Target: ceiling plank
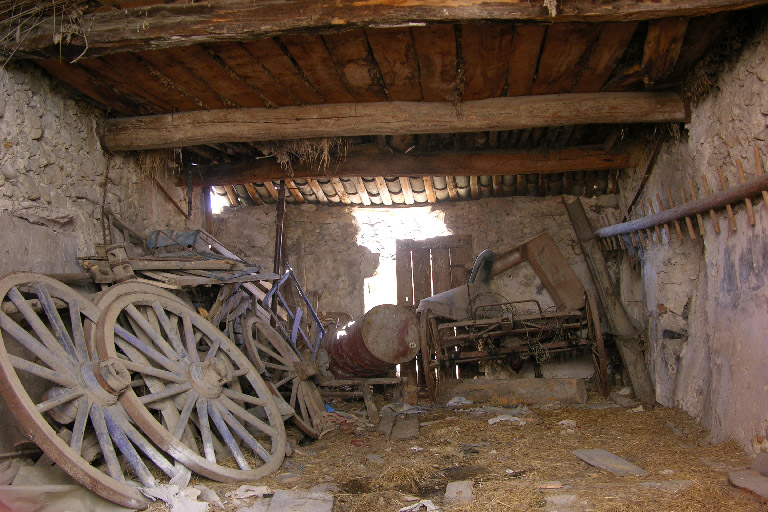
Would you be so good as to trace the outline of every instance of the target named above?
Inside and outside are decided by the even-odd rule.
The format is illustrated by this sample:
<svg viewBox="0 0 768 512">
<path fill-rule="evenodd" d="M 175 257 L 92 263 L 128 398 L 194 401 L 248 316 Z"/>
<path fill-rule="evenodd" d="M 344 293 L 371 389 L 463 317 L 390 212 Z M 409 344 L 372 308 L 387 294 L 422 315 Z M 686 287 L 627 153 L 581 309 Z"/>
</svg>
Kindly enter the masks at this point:
<svg viewBox="0 0 768 512">
<path fill-rule="evenodd" d="M 410 205 L 414 204 L 414 200 L 413 193 L 410 181 L 410 178 L 401 176 L 399 179 L 401 185 L 402 193 L 404 198 L 405 204 Z"/>
<path fill-rule="evenodd" d="M 297 186 L 292 179 L 286 179 L 286 188 L 292 196 L 297 203 L 304 203 L 305 199 L 302 193 L 299 191 Z"/>
<path fill-rule="evenodd" d="M 627 48 L 637 27 L 638 23 L 628 22 L 630 23 L 612 23 L 604 25 L 601 30 L 593 52 L 590 56 L 575 85 L 572 92 L 580 93 L 585 92 L 597 92 L 605 85 L 617 63 Z"/>
<path fill-rule="evenodd" d="M 235 190 L 234 191 L 234 186 L 226 186 L 228 187 L 224 187 L 231 206 L 238 206 L 239 202 L 237 194 Z"/>
<path fill-rule="evenodd" d="M 419 79 L 420 73 L 410 28 L 373 28 L 365 31 L 372 52 L 391 100 L 396 101 L 420 101 L 422 97 Z"/>
<path fill-rule="evenodd" d="M 474 199 L 478 199 L 479 197 L 478 180 L 478 176 L 470 176 L 470 183 L 471 197 Z"/>
<path fill-rule="evenodd" d="M 505 56 L 510 54 L 512 47 L 513 25 L 462 25 L 461 37 L 462 67 L 464 74 L 464 89 L 462 100 L 467 101 L 496 97 L 501 96 L 509 71 L 509 60 L 498 56 Z"/>
<path fill-rule="evenodd" d="M 254 61 L 253 57 L 244 47 L 237 43 L 219 43 L 210 46 L 212 50 L 238 75 L 266 98 L 275 106 L 291 106 L 300 104 L 288 91 L 273 79 L 259 63 Z"/>
<path fill-rule="evenodd" d="M 391 197 L 386 181 L 383 177 L 374 177 L 379 190 L 379 194 L 384 205 L 388 206 L 392 206 L 392 201 Z"/>
<path fill-rule="evenodd" d="M 507 82 L 507 96 L 520 96 L 530 94 L 538 63 L 542 45 L 547 29 L 547 25 L 518 25 L 514 31 L 510 54 L 509 71 Z"/>
<path fill-rule="evenodd" d="M 453 25 L 439 25 L 424 27 L 412 27 L 412 34 L 420 72 L 420 80 L 423 99 L 428 102 L 447 101 L 452 100 L 455 93 L 453 87 L 457 74 L 455 29 Z"/>
<path fill-rule="evenodd" d="M 436 196 L 433 181 L 431 176 L 424 176 L 423 179 L 428 202 L 431 203 L 436 203 Z"/>
<path fill-rule="evenodd" d="M 449 197 L 452 200 L 458 200 L 458 193 L 454 176 L 445 176 L 446 180 Z"/>
<path fill-rule="evenodd" d="M 331 178 L 330 181 L 336 191 L 337 194 L 341 200 L 342 204 L 351 204 L 351 201 L 344 187 L 339 178 Z"/>
<path fill-rule="evenodd" d="M 682 18 L 674 18 L 672 19 L 656 20 L 649 22 L 641 69 L 643 82 L 647 87 L 651 87 L 657 82 L 662 81 L 672 73 L 679 56 L 684 41 L 688 23 L 688 19 Z"/>
<path fill-rule="evenodd" d="M 552 26 L 548 29 L 539 63 L 537 74 L 531 92 L 533 94 L 555 94 L 571 92 L 578 73 L 599 33 L 594 26 L 587 24 L 558 24 Z"/>
<path fill-rule="evenodd" d="M 289 52 L 292 58 L 296 61 L 304 75 L 316 91 L 329 103 L 345 103 L 354 102 L 355 100 L 340 79 L 334 66 L 329 65 L 332 58 L 322 39 L 318 36 L 291 35 L 281 37 L 280 40 Z"/>
<path fill-rule="evenodd" d="M 386 101 L 388 97 L 382 87 L 380 74 L 373 61 L 365 35 L 362 30 L 354 30 L 324 35 L 323 39 L 332 57 L 338 74 L 354 97 L 356 101 L 366 102 L 373 101 Z"/>
<path fill-rule="evenodd" d="M 253 184 L 249 182 L 242 183 L 243 184 L 248 194 L 255 205 L 262 205 L 263 202 L 256 189 Z"/>
<path fill-rule="evenodd" d="M 322 96 L 315 90 L 296 65 L 275 40 L 267 38 L 256 41 L 243 42 L 243 46 L 269 74 L 276 81 L 287 89 L 301 104 L 315 104 L 324 102 Z"/>
<path fill-rule="evenodd" d="M 687 122 L 689 115 L 686 105 L 677 93 L 630 92 L 620 93 L 567 94 L 496 98 L 463 103 L 459 111 L 449 102 L 402 102 L 320 105 L 266 109 L 230 109 L 190 112 L 108 120 L 104 136 L 104 147 L 112 151 L 157 149 L 226 142 L 245 142 L 320 137 L 370 135 L 469 132 L 597 123 Z"/>
<path fill-rule="evenodd" d="M 361 177 L 351 178 L 353 184 L 357 187 L 358 194 L 361 199 L 362 203 L 366 206 L 371 206 L 371 201 L 365 186 Z"/>
<path fill-rule="evenodd" d="M 579 170 L 602 170 L 629 167 L 631 163 L 627 153 L 607 152 L 601 147 L 573 147 L 547 151 L 517 151 L 443 152 L 396 154 L 351 154 L 337 165 L 320 170 L 316 165 L 294 164 L 292 171 L 294 178 L 325 178 L 377 176 L 377 183 L 381 189 L 385 177 L 458 176 L 546 174 Z M 192 178 L 192 186 L 219 186 L 249 182 L 265 182 L 265 187 L 273 180 L 285 179 L 285 170 L 273 159 L 262 159 L 238 164 L 197 166 Z M 181 180 L 178 186 L 186 186 L 186 180 Z"/>
<path fill-rule="evenodd" d="M 279 195 L 277 190 L 272 181 L 263 181 L 262 185 L 264 186 L 266 190 L 272 198 L 273 200 L 278 201 L 278 197 Z"/>
<path fill-rule="evenodd" d="M 312 190 L 320 203 L 328 203 L 328 200 L 318 182 L 314 179 L 310 179 L 307 180 Z"/>
<path fill-rule="evenodd" d="M 678 0 L 674 1 L 636 0 L 571 1 L 558 6 L 558 14 L 552 17 L 542 3 L 508 0 L 428 2 L 424 0 L 403 0 L 396 2 L 360 2 L 356 0 L 340 0 L 333 2 L 318 2 L 314 0 L 276 0 L 268 2 L 254 2 L 250 0 L 211 0 L 206 2 L 163 4 L 138 8 L 96 12 L 82 16 L 81 26 L 88 27 L 87 44 L 82 37 L 72 36 L 70 45 L 53 44 L 55 33 L 59 26 L 50 18 L 44 19 L 19 43 L 12 39 L 2 46 L 2 52 L 9 56 L 18 44 L 16 58 L 41 57 L 74 59 L 87 47 L 90 56 L 149 48 L 154 49 L 225 40 L 250 40 L 309 29 L 344 29 L 374 25 L 399 25 L 414 22 L 439 22 L 504 20 L 509 21 L 533 21 L 542 23 L 632 21 L 677 17 L 696 16 L 766 4 L 766 0 Z"/>
<path fill-rule="evenodd" d="M 502 197 L 502 177 L 499 175 L 493 175 L 492 178 L 492 189 L 494 197 Z"/>
<path fill-rule="evenodd" d="M 144 103 L 156 112 L 171 112 L 175 108 L 162 97 L 157 97 L 147 90 L 141 82 L 133 80 L 131 74 L 124 74 L 121 68 L 110 63 L 104 59 L 98 58 L 89 58 L 78 61 L 81 66 L 90 73 L 103 80 L 111 83 L 120 91 L 124 91 L 136 98 L 141 98 Z M 127 59 L 117 59 L 120 61 L 125 60 L 129 67 L 135 64 L 136 58 L 126 53 Z"/>
</svg>

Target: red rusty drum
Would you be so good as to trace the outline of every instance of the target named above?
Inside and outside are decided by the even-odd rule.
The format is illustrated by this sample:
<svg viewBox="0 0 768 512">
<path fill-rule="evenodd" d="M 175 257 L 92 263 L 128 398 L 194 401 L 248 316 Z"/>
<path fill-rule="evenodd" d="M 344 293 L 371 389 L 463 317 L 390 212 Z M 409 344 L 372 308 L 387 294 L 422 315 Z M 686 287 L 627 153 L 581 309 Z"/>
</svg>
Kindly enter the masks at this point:
<svg viewBox="0 0 768 512">
<path fill-rule="evenodd" d="M 398 364 L 413 359 L 419 350 L 419 330 L 417 317 L 404 307 L 393 305 L 378 305 L 362 316 L 343 326 L 326 334 L 321 343 L 321 348 L 327 352 L 329 357 L 329 370 L 336 378 L 359 377 L 369 377 L 381 374 Z"/>
</svg>

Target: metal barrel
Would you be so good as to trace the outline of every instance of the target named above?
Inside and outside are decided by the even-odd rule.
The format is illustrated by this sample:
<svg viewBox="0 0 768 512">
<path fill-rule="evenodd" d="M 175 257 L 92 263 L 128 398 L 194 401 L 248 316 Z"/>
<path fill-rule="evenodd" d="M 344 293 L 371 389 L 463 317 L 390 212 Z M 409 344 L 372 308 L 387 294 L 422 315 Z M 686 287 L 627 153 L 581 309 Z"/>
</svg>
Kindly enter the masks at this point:
<svg viewBox="0 0 768 512">
<path fill-rule="evenodd" d="M 413 359 L 419 350 L 419 330 L 417 317 L 403 306 L 389 305 L 379 305 L 353 321 L 326 334 L 321 343 L 321 347 L 329 354 L 329 370 L 336 378 L 357 377 L 368 377 L 378 375 L 401 363 Z"/>
</svg>

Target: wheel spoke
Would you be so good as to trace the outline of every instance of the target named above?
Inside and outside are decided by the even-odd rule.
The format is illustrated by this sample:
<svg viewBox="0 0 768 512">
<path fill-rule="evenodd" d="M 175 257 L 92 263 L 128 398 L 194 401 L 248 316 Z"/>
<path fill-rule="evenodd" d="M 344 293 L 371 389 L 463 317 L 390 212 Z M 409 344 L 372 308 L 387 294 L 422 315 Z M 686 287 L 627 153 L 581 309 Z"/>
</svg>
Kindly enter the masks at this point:
<svg viewBox="0 0 768 512">
<path fill-rule="evenodd" d="M 271 455 L 247 430 L 243 425 L 239 423 L 235 417 L 220 403 L 215 403 L 216 408 L 226 423 L 229 424 L 233 431 L 244 441 L 247 446 L 265 462 L 271 461 Z"/>
<path fill-rule="evenodd" d="M 71 371 L 71 367 L 67 365 L 65 361 L 61 359 L 39 340 L 30 334 L 4 313 L 0 310 L 0 329 L 4 330 L 39 359 L 49 366 L 50 368 L 69 376 L 74 377 Z"/>
<path fill-rule="evenodd" d="M 114 420 L 110 414 L 109 410 L 103 410 L 108 432 L 114 443 L 128 462 L 141 483 L 146 487 L 153 487 L 158 484 L 123 431 Z"/>
<path fill-rule="evenodd" d="M 221 341 L 217 339 L 208 351 L 205 358 L 205 361 L 208 361 L 212 359 L 215 355 L 219 349 L 221 345 Z"/>
<path fill-rule="evenodd" d="M 213 448 L 213 443 L 209 420 L 208 417 L 208 400 L 201 397 L 197 401 L 196 408 L 198 415 L 199 426 L 205 458 L 209 461 L 215 463 L 216 461 L 215 452 Z"/>
<path fill-rule="evenodd" d="M 139 432 L 133 427 L 125 416 L 123 411 L 110 412 L 112 418 L 118 425 L 131 442 L 137 447 L 159 468 L 168 476 L 172 478 L 180 471 L 170 462 Z"/>
<path fill-rule="evenodd" d="M 266 346 L 262 344 L 255 340 L 253 342 L 256 348 L 269 355 L 275 359 L 287 365 L 288 361 L 283 357 L 270 349 Z"/>
<path fill-rule="evenodd" d="M 133 304 L 129 304 L 124 310 L 129 316 L 162 352 L 165 356 L 174 361 L 181 359 L 181 355 L 176 352 L 165 340 L 162 336 L 150 323 L 147 319 Z"/>
<path fill-rule="evenodd" d="M 89 413 L 91 408 L 91 404 L 87 397 L 81 397 L 78 401 L 76 418 L 74 424 L 70 441 L 70 448 L 80 455 L 82 447 L 82 443 Z"/>
<path fill-rule="evenodd" d="M 168 316 L 163 308 L 157 301 L 152 301 L 152 308 L 158 321 L 168 337 L 174 350 L 183 359 L 187 359 L 188 357 L 187 351 L 182 344 L 180 336 L 176 328 L 172 324 Z"/>
<path fill-rule="evenodd" d="M 208 413 L 216 427 L 225 444 L 233 456 L 237 464 L 241 469 L 246 471 L 251 469 L 244 457 L 235 440 L 221 415 L 213 404 L 216 402 L 208 401 Z"/>
<path fill-rule="evenodd" d="M 311 417 L 309 413 L 307 407 L 306 398 L 303 387 L 299 382 L 298 391 L 298 395 L 297 399 L 300 407 L 301 416 L 306 421 L 311 423 Z"/>
<path fill-rule="evenodd" d="M 79 355 L 76 351 L 73 342 L 68 333 L 48 291 L 47 286 L 41 283 L 35 287 L 35 292 L 46 315 L 53 330 L 54 335 L 59 343 L 73 360 L 86 363 L 87 359 L 80 359 Z"/>
<path fill-rule="evenodd" d="M 76 381 L 67 375 L 63 375 L 55 371 L 24 359 L 13 355 L 8 355 L 12 365 L 16 369 L 26 372 L 55 383 L 65 387 L 73 387 L 77 385 Z"/>
<path fill-rule="evenodd" d="M 287 372 L 289 372 L 292 370 L 289 367 L 268 362 L 263 362 L 264 366 L 266 367 L 275 369 Z"/>
<path fill-rule="evenodd" d="M 196 392 L 192 390 L 187 392 L 187 396 L 179 418 L 173 430 L 173 437 L 178 440 L 182 435 L 187 424 L 198 396 Z"/>
<path fill-rule="evenodd" d="M 88 348 L 85 340 L 80 307 L 76 300 L 69 303 L 70 323 L 75 346 L 76 349 L 81 361 L 89 361 L 91 352 Z M 95 355 L 95 350 L 92 351 Z"/>
<path fill-rule="evenodd" d="M 275 384 L 275 387 L 279 389 L 282 385 L 293 379 L 297 378 L 296 374 L 290 373 L 286 376 L 286 377 L 282 379 Z"/>
<path fill-rule="evenodd" d="M 236 400 L 242 401 L 253 405 L 265 407 L 267 406 L 267 402 L 259 398 L 248 395 L 232 390 L 228 388 L 223 388 L 223 394 L 231 399 Z"/>
<path fill-rule="evenodd" d="M 185 341 L 186 343 L 188 355 L 191 362 L 199 362 L 199 358 L 197 350 L 195 334 L 193 328 L 190 315 L 188 314 L 182 314 L 182 321 Z"/>
<path fill-rule="evenodd" d="M 123 362 L 127 369 L 142 374 L 158 378 L 169 382 L 180 383 L 186 382 L 187 379 L 174 373 L 149 366 L 130 360 L 123 361 Z"/>
<path fill-rule="evenodd" d="M 291 395 L 290 399 L 289 404 L 295 411 L 296 409 L 296 402 L 299 382 L 297 378 L 293 382 L 292 386 Z"/>
<path fill-rule="evenodd" d="M 97 439 L 109 473 L 111 477 L 120 482 L 126 482 L 123 475 L 107 428 L 103 410 L 101 406 L 94 404 L 91 409 L 90 414 L 91 422 L 96 433 Z"/>
<path fill-rule="evenodd" d="M 246 421 L 261 431 L 272 437 L 276 436 L 277 432 L 272 427 L 255 416 L 228 398 L 221 395 L 219 398 L 223 406 L 228 410 L 233 413 L 244 421 Z"/>
<path fill-rule="evenodd" d="M 56 397 L 40 403 L 36 405 L 36 409 L 42 414 L 56 407 L 64 404 L 83 396 L 84 390 L 80 388 L 75 388 L 73 389 L 69 389 L 62 394 Z"/>
<path fill-rule="evenodd" d="M 161 391 L 144 395 L 138 398 L 142 404 L 146 405 L 160 400 L 168 398 L 189 390 L 192 386 L 187 382 L 180 384 L 175 384 L 167 387 Z"/>
<path fill-rule="evenodd" d="M 147 356 L 154 360 L 170 371 L 176 373 L 183 373 L 183 368 L 176 362 L 169 359 L 156 350 L 148 346 L 138 338 L 125 329 L 116 324 L 114 328 L 114 333 Z M 114 342 L 118 343 L 117 338 Z"/>
<path fill-rule="evenodd" d="M 7 293 L 7 296 L 16 307 L 17 309 L 27 321 L 39 339 L 48 349 L 65 363 L 71 365 L 75 362 L 58 342 L 16 287 L 12 287 Z"/>
</svg>

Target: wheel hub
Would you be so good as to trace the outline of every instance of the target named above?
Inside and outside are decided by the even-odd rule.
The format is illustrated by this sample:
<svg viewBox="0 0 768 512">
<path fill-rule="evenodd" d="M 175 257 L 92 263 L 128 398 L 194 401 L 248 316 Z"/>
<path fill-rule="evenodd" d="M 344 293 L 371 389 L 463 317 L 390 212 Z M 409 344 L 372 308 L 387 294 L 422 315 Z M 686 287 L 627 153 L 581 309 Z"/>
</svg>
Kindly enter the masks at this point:
<svg viewBox="0 0 768 512">
<path fill-rule="evenodd" d="M 231 380 L 231 368 L 226 362 L 216 357 L 207 361 L 192 363 L 188 368 L 188 375 L 194 389 L 201 395 L 210 399 L 215 399 L 221 394 L 223 386 Z"/>
<path fill-rule="evenodd" d="M 131 379 L 130 373 L 122 362 L 116 358 L 110 358 L 103 361 L 98 361 L 94 363 L 86 363 L 80 366 L 81 385 L 86 391 L 91 400 L 103 406 L 108 406 L 114 404 L 117 400 L 118 396 L 130 385 Z"/>
</svg>

